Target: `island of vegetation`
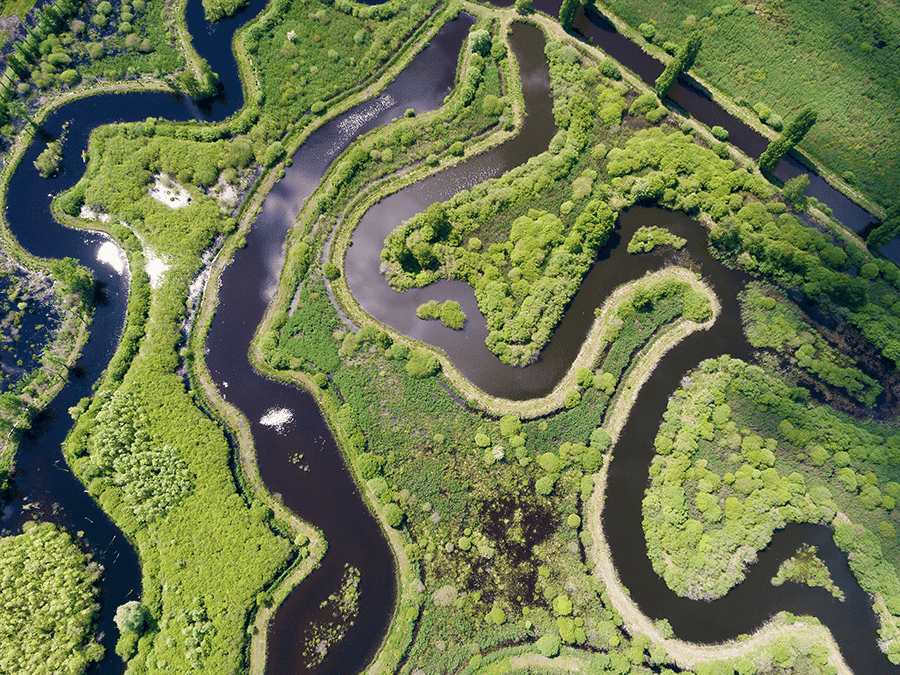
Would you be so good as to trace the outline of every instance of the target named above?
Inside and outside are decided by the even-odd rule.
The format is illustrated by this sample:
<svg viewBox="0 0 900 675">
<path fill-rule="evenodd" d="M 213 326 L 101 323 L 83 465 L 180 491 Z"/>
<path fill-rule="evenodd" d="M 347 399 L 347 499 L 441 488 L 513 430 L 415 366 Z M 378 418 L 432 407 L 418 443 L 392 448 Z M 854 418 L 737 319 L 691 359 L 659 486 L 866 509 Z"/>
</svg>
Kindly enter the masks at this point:
<svg viewBox="0 0 900 675">
<path fill-rule="evenodd" d="M 844 35 L 810 52 L 828 29 L 784 29 L 813 11 L 811 1 L 754 12 L 742 5 L 706 5 L 563 1 L 552 17 L 519 0 L 510 8 L 431 0 L 364 5 L 350 0 L 273 0 L 234 40 L 246 104 L 222 122 L 175 122 L 154 117 L 96 128 L 90 135 L 85 175 L 53 201 L 53 215 L 66 226 L 105 231 L 127 252 L 130 290 L 122 337 L 92 395 L 74 405 L 63 452 L 71 470 L 134 547 L 140 560 L 141 594 L 114 611 L 119 633 L 108 646 L 132 673 L 263 672 L 269 620 L 326 553 L 327 537 L 287 510 L 263 484 L 248 420 L 213 383 L 204 356 L 222 273 L 249 234 L 264 200 L 317 129 L 383 89 L 446 23 L 465 11 L 474 23 L 460 53 L 455 88 L 434 111 L 401 116 L 354 139 L 289 218 L 280 281 L 249 351 L 259 373 L 310 390 L 333 431 L 352 478 L 386 534 L 397 562 L 399 593 L 387 633 L 367 673 L 547 672 L 747 674 L 850 672 L 833 640 L 817 621 L 781 613 L 766 628 L 729 644 L 704 647 L 679 641 L 668 619 L 643 616 L 620 582 L 604 530 L 604 498 L 628 423 L 658 426 L 641 515 L 647 557 L 672 594 L 713 602 L 735 586 L 780 529 L 793 522 L 828 526 L 879 619 L 878 649 L 900 664 L 899 427 L 900 269 L 877 251 L 899 232 L 894 158 L 848 148 L 891 136 L 892 123 L 869 125 L 860 96 L 891 105 L 876 76 L 896 65 L 894 20 L 873 3 L 829 5 L 828 17 L 854 16 Z M 551 393 L 516 401 L 481 390 L 440 350 L 373 318 L 351 291 L 344 257 L 366 212 L 381 199 L 501 145 L 521 132 L 527 109 L 510 32 L 525 30 L 541 53 L 556 135 L 521 164 L 428 206 L 386 236 L 379 271 L 397 292 L 453 278 L 471 286 L 493 356 L 514 370 L 539 362 L 588 275 L 625 246 L 627 264 L 649 266 L 592 300 L 594 320 Z M 31 14 L 8 37 L 2 106 L 5 187 L 32 143 L 45 143 L 33 166 L 49 181 L 68 170 L 68 137 L 37 134 L 49 112 L 75 98 L 125 88 L 175 90 L 199 100 L 216 97 L 220 78 L 190 44 L 183 3 L 58 0 Z M 0 671 L 80 673 L 104 655 L 96 627 L 101 571 L 78 536 L 49 523 L 30 523 L 0 538 Z M 41 262 L 19 249 L 4 218 L 1 427 L 0 488 L 11 473 L 18 435 L 62 386 L 88 332 L 94 285 L 74 259 Z M 794 144 L 821 166 L 825 176 L 885 218 L 864 244 L 805 194 L 806 176 L 782 183 L 770 173 Z M 678 343 L 700 344 L 725 314 L 750 343 L 741 359 L 724 352 L 702 361 L 662 396 L 663 419 L 642 420 L 639 394 Z M 729 143 L 727 130 L 690 120 L 667 100 L 679 75 L 707 87 L 756 126 L 769 125 L 770 149 L 758 160 Z M 358 568 L 345 565 L 300 656 L 306 668 L 326 667 L 351 630 L 367 585 Z M 649 50 L 673 55 L 654 89 L 575 32 L 601 12 L 631 23 Z M 772 581 L 797 580 L 840 594 L 813 548 L 803 546 Z M 430 300 L 410 313 L 466 335 L 473 323 L 457 301 Z M 626 231 L 626 215 L 642 208 L 684 213 L 703 224 L 688 233 L 660 218 Z M 872 79 L 860 86 L 831 65 L 860 62 L 872 58 Z M 243 3 L 206 0 L 205 15 L 212 22 L 234 15 Z M 754 279 L 727 287 L 707 280 L 720 270 Z M 778 40 L 796 59 L 778 57 L 762 40 Z M 834 89 L 853 103 L 836 115 Z M 38 338 L 17 345 L 23 325 Z"/>
<path fill-rule="evenodd" d="M 817 550 L 815 546 L 804 544 L 796 554 L 782 563 L 776 576 L 772 578 L 772 584 L 778 586 L 787 581 L 806 584 L 810 586 L 819 586 L 824 588 L 835 597 L 840 600 L 844 600 L 845 596 L 843 592 L 832 580 L 830 572 L 825 564 L 817 556 Z"/>
</svg>

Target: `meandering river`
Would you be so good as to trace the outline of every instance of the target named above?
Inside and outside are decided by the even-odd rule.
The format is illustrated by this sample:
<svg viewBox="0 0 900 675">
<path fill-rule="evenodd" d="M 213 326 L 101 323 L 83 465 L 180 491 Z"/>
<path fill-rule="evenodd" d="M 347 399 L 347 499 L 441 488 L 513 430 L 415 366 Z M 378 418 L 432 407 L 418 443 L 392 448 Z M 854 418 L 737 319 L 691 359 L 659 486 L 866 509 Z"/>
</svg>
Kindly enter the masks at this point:
<svg viewBox="0 0 900 675">
<path fill-rule="evenodd" d="M 365 310 L 406 334 L 442 346 L 469 379 L 491 393 L 522 399 L 546 393 L 566 370 L 593 318 L 593 310 L 613 287 L 667 261 L 661 256 L 628 257 L 620 246 L 640 224 L 664 224 L 690 240 L 686 254 L 704 272 L 723 301 L 724 313 L 711 332 L 693 336 L 669 353 L 640 394 L 634 414 L 619 440 L 610 474 L 608 503 L 617 507 L 606 519 L 606 532 L 624 583 L 647 615 L 669 618 L 679 638 L 712 642 L 751 631 L 779 609 L 818 616 L 832 629 L 850 665 L 859 673 L 887 672 L 891 667 L 875 644 L 875 623 L 868 600 L 850 576 L 845 557 L 831 543 L 828 528 L 795 525 L 780 532 L 743 583 L 722 600 L 701 604 L 676 597 L 651 570 L 643 539 L 640 502 L 646 482 L 656 424 L 680 378 L 703 358 L 724 353 L 747 356 L 734 296 L 746 279 L 708 257 L 704 229 L 683 215 L 638 208 L 621 215 L 616 234 L 602 252 L 538 363 L 523 369 L 505 367 L 484 348 L 484 325 L 469 288 L 448 282 L 398 296 L 382 282 L 376 259 L 385 234 L 403 219 L 454 192 L 501 173 L 545 149 L 553 132 L 542 34 L 532 27 L 516 24 L 511 41 L 520 66 L 529 116 L 520 137 L 480 157 L 401 191 L 369 211 L 357 231 L 346 261 L 348 282 Z M 361 570 L 359 614 L 345 637 L 312 672 L 349 673 L 362 669 L 379 645 L 392 613 L 396 584 L 390 549 L 359 496 L 311 395 L 258 377 L 247 364 L 246 349 L 276 284 L 285 232 L 331 162 L 357 135 L 397 117 L 410 106 L 419 113 L 439 107 L 453 85 L 458 51 L 472 20 L 466 17 L 449 24 L 384 92 L 321 128 L 300 148 L 285 176 L 267 197 L 258 222 L 222 279 L 220 308 L 209 335 L 207 364 L 222 393 L 251 420 L 263 479 L 298 515 L 323 530 L 330 547 L 321 567 L 292 593 L 277 613 L 270 637 L 269 673 L 304 671 L 302 653 L 311 625 L 329 619 L 316 609 L 338 586 L 347 563 Z M 222 119 L 242 105 L 241 90 L 229 45 L 234 29 L 264 6 L 258 0 L 241 16 L 210 28 L 203 19 L 200 1 L 188 2 L 188 23 L 197 49 L 220 75 L 225 94 L 205 107 L 165 94 L 105 95 L 69 104 L 49 117 L 42 129 L 57 137 L 64 121 L 74 120 L 67 140 L 64 175 L 50 182 L 40 178 L 31 166 L 41 144 L 32 146 L 11 181 L 7 214 L 14 234 L 26 249 L 40 256 L 74 256 L 91 269 L 102 288 L 90 340 L 69 383 L 23 441 L 17 456 L 16 495 L 4 512 L 3 527 L 14 528 L 37 511 L 74 532 L 83 531 L 86 543 L 105 566 L 101 626 L 109 655 L 93 672 L 120 673 L 123 667 L 112 651 L 117 633 L 111 619 L 117 605 L 140 595 L 139 567 L 134 552 L 67 469 L 58 447 L 71 425 L 65 410 L 87 395 L 115 349 L 124 319 L 128 277 L 95 258 L 104 238 L 58 227 L 49 215 L 49 196 L 74 184 L 85 168 L 78 158 L 91 129 L 102 123 L 158 117 L 170 119 Z M 822 589 L 768 585 L 772 570 L 804 540 L 816 544 L 849 600 L 838 606 Z M 416 305 L 427 297 L 459 298 L 471 321 L 461 334 L 413 318 Z M 580 15 L 575 27 L 607 49 L 600 39 L 617 40 L 598 20 Z M 617 57 L 647 80 L 639 56 L 620 53 Z M 287 422 L 279 427 L 265 423 L 267 414 L 280 411 Z M 722 116 L 707 123 L 725 125 L 740 144 L 742 136 Z M 703 120 L 701 113 L 676 91 L 675 100 Z M 535 5 L 555 15 L 559 3 L 546 0 Z M 361 121 L 348 133 L 342 122 L 350 116 Z"/>
</svg>

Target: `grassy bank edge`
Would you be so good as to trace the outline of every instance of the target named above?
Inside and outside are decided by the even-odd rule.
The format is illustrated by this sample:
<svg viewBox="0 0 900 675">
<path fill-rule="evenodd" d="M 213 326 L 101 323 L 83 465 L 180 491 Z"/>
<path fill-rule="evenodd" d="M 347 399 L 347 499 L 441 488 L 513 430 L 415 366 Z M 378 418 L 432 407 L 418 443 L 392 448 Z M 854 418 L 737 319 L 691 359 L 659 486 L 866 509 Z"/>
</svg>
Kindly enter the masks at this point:
<svg viewBox="0 0 900 675">
<path fill-rule="evenodd" d="M 839 175 L 832 171 L 818 159 L 807 149 L 796 147 L 791 151 L 802 163 L 820 176 L 834 188 L 858 205 L 881 219 L 885 217 L 885 210 L 866 195 L 847 184 Z M 683 76 L 688 81 L 693 80 L 709 93 L 712 100 L 730 114 L 743 122 L 752 129 L 772 141 L 781 134 L 763 124 L 747 110 L 739 106 L 730 98 L 695 73 L 691 72 Z M 665 65 L 673 58 L 660 47 L 651 44 L 635 29 L 608 8 L 602 5 L 602 0 L 591 0 L 591 10 L 602 16 L 615 26 L 616 31 L 627 37 L 644 51 Z M 697 120 L 692 120 L 695 124 L 699 124 Z"/>
<path fill-rule="evenodd" d="M 222 397 L 205 363 L 205 342 L 219 301 L 218 292 L 222 274 L 252 226 L 265 198 L 277 182 L 285 165 L 284 161 L 267 171 L 256 183 L 247 199 L 236 233 L 231 234 L 211 265 L 210 274 L 189 339 L 189 347 L 195 357 L 192 369 L 193 379 L 206 404 L 232 431 L 238 447 L 238 460 L 249 483 L 281 521 L 288 524 L 295 536 L 305 535 L 310 541 L 310 555 L 288 570 L 270 590 L 273 602 L 270 607 L 260 609 L 253 620 L 254 631 L 249 652 L 249 671 L 251 675 L 262 675 L 266 668 L 268 627 L 277 609 L 295 587 L 317 567 L 328 546 L 320 531 L 298 518 L 271 495 L 261 479 L 249 423 L 240 411 Z M 325 115 L 285 139 L 286 157 L 290 158 L 315 130 L 352 107 L 382 91 L 409 63 L 434 36 L 447 20 L 456 14 L 458 6 L 450 6 L 438 11 L 412 36 L 373 83 L 333 104 Z M 260 93 L 260 85 L 254 64 L 243 43 L 243 33 L 250 22 L 236 36 L 233 48 L 247 99 Z M 308 390 L 315 397 L 339 444 L 344 449 L 349 447 L 344 431 L 337 422 L 334 408 L 311 379 L 299 374 L 289 382 Z M 419 577 L 405 558 L 400 533 L 392 529 L 372 507 L 374 496 L 365 495 L 371 509 L 381 521 L 400 565 L 402 583 L 413 584 Z M 398 640 L 391 631 L 368 672 L 391 672 L 403 653 L 389 659 L 386 646 Z M 286 379 L 284 373 L 273 371 L 264 363 L 254 339 L 249 354 L 251 364 L 261 375 L 282 381 Z M 273 299 L 257 332 L 257 338 L 268 327 L 275 303 Z M 404 593 L 398 606 L 399 612 L 408 594 Z M 421 600 L 413 602 L 417 617 Z"/>
</svg>

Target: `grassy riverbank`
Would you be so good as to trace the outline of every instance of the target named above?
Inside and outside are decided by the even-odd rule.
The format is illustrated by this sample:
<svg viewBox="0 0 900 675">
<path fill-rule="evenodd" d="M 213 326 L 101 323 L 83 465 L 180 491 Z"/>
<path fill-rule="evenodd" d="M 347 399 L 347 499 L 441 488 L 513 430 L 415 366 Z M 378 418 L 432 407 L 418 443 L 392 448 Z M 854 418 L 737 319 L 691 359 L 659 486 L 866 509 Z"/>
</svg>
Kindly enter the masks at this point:
<svg viewBox="0 0 900 675">
<path fill-rule="evenodd" d="M 872 4 L 858 5 L 842 1 L 832 3 L 823 11 L 819 3 L 805 0 L 786 6 L 758 7 L 687 0 L 667 4 L 605 0 L 599 4 L 609 8 L 636 29 L 647 25 L 657 51 L 668 41 L 683 43 L 692 30 L 701 30 L 705 39 L 694 70 L 699 78 L 738 102 L 752 119 L 760 119 L 753 106 L 789 121 L 802 107 L 813 106 L 819 113 L 819 121 L 801 144 L 801 149 L 827 168 L 839 180 L 886 208 L 895 202 L 900 176 L 892 141 L 897 133 L 896 116 L 881 112 L 897 109 L 890 73 L 897 72 L 897 21 L 890 11 Z"/>
</svg>

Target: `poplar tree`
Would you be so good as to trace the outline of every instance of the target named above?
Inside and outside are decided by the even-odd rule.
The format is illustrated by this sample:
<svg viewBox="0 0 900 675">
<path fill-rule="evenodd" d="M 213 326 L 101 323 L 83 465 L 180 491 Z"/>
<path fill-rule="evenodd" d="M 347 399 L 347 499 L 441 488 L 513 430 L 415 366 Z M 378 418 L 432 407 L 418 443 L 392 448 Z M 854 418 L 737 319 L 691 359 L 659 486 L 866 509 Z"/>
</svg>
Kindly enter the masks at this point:
<svg viewBox="0 0 900 675">
<path fill-rule="evenodd" d="M 809 130 L 815 123 L 817 119 L 817 113 L 811 108 L 806 108 L 800 113 L 785 130 L 778 139 L 770 143 L 759 159 L 758 164 L 760 170 L 772 173 L 784 155 L 792 148 L 801 141 Z"/>
<path fill-rule="evenodd" d="M 580 4 L 579 0 L 563 0 L 560 8 L 559 19 L 562 26 L 566 31 L 570 30 L 573 26 L 579 4 Z"/>
<path fill-rule="evenodd" d="M 656 81 L 655 86 L 655 91 L 660 98 L 664 98 L 675 82 L 679 75 L 687 71 L 693 66 L 702 44 L 702 36 L 701 32 L 694 32 L 688 39 L 684 46 L 680 48 L 676 54 Z"/>
<path fill-rule="evenodd" d="M 876 249 L 887 244 L 900 234 L 900 201 L 887 210 L 885 221 L 880 225 L 874 228 L 867 236 L 866 241 L 870 248 Z"/>
</svg>

